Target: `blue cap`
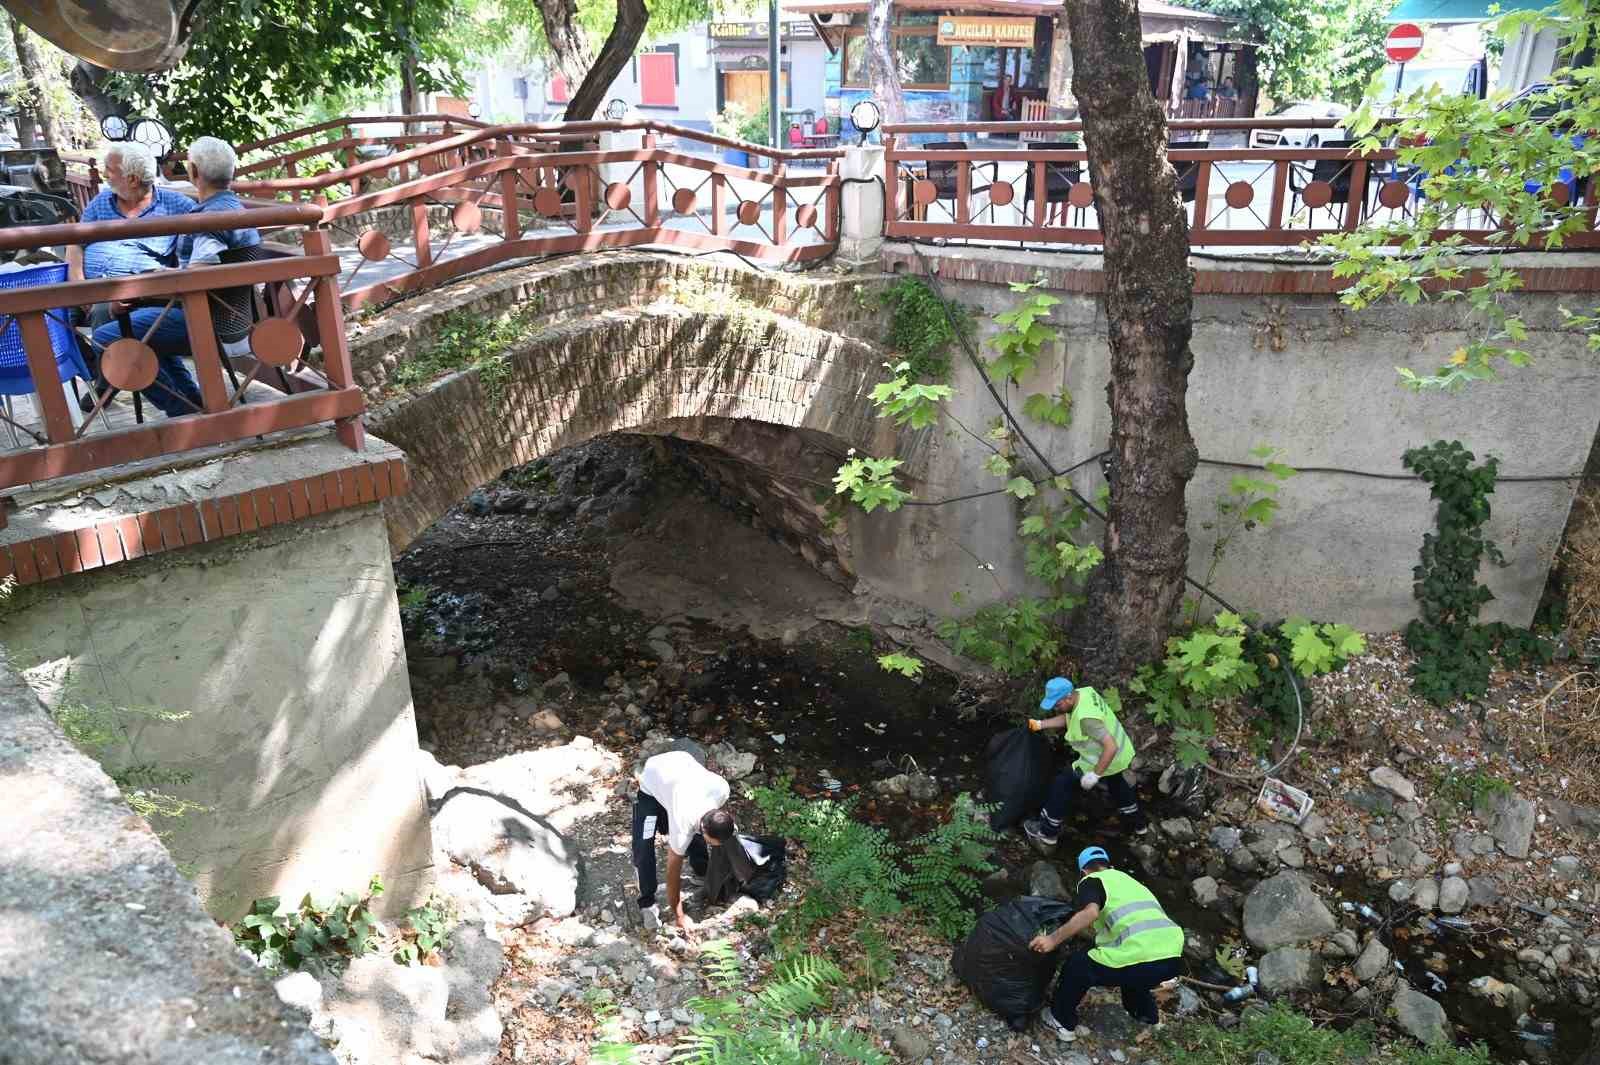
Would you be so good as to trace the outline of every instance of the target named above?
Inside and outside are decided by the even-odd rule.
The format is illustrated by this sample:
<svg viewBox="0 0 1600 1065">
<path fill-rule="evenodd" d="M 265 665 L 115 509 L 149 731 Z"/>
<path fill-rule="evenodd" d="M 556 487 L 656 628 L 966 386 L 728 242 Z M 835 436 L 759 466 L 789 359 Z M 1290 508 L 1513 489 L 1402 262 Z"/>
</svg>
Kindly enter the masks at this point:
<svg viewBox="0 0 1600 1065">
<path fill-rule="evenodd" d="M 1073 685 L 1071 681 L 1063 677 L 1055 677 L 1048 680 L 1045 686 L 1045 695 L 1040 704 L 1040 710 L 1050 710 L 1061 700 L 1070 695 L 1073 690 Z"/>
<path fill-rule="evenodd" d="M 1081 873 L 1089 863 L 1100 861 L 1110 864 L 1109 854 L 1102 848 L 1098 846 L 1091 846 L 1082 850 L 1077 857 L 1077 866 Z"/>
</svg>

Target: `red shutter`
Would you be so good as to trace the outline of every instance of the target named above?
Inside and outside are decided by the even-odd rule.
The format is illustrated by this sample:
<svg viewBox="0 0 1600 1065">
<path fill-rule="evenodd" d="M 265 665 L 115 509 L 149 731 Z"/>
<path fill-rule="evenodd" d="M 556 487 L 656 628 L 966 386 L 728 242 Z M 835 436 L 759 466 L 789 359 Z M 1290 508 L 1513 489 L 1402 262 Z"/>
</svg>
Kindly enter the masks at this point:
<svg viewBox="0 0 1600 1065">
<path fill-rule="evenodd" d="M 547 98 L 550 103 L 567 103 L 569 99 L 569 90 L 564 76 L 558 73 L 551 78 L 547 91 Z"/>
<path fill-rule="evenodd" d="M 676 107 L 676 84 L 675 57 L 671 52 L 643 53 L 638 58 L 640 82 L 640 102 L 642 106 Z"/>
</svg>

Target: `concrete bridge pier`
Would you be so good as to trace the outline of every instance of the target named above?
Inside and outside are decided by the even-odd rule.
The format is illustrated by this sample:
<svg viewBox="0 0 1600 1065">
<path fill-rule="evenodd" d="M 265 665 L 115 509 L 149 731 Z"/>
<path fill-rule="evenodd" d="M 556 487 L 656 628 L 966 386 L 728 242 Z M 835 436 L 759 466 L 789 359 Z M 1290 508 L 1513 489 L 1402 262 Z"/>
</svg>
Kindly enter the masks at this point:
<svg viewBox="0 0 1600 1065">
<path fill-rule="evenodd" d="M 256 897 L 279 895 L 292 904 L 308 891 L 323 895 L 364 888 L 374 873 L 386 883 L 383 910 L 396 913 L 425 894 L 431 879 L 431 844 L 424 793 L 416 770 L 416 731 L 382 501 L 407 485 L 401 453 L 372 437 L 362 453 L 349 452 L 330 436 L 321 435 L 107 482 L 58 485 L 20 502 L 0 540 L 13 561 L 29 552 L 40 568 L 84 570 L 20 586 L 0 609 L 0 643 L 43 701 L 68 725 L 79 720 L 106 734 L 100 759 L 109 771 L 134 771 L 124 790 L 144 785 L 206 807 L 177 818 L 151 818 L 181 869 L 191 875 L 213 917 L 236 920 Z M 152 717 L 149 711 L 187 715 L 176 722 Z"/>
</svg>

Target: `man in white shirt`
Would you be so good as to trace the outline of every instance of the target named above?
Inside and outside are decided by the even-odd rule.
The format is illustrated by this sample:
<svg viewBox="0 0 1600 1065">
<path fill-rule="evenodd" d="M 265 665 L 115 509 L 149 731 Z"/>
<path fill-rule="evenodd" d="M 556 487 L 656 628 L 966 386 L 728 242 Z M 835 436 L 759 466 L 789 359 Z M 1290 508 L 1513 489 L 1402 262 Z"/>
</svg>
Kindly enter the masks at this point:
<svg viewBox="0 0 1600 1065">
<path fill-rule="evenodd" d="M 666 882 L 668 904 L 678 928 L 691 929 L 695 924 L 683 911 L 682 868 L 686 856 L 697 876 L 705 876 L 708 864 L 708 850 L 702 834 L 702 820 L 723 807 L 729 796 L 728 781 L 701 765 L 694 756 L 684 751 L 669 751 L 650 758 L 644 766 L 634 807 L 632 834 L 632 855 L 639 882 L 638 904 L 646 925 L 660 923 L 655 900 L 657 885 L 655 836 L 665 833 L 668 843 Z"/>
</svg>

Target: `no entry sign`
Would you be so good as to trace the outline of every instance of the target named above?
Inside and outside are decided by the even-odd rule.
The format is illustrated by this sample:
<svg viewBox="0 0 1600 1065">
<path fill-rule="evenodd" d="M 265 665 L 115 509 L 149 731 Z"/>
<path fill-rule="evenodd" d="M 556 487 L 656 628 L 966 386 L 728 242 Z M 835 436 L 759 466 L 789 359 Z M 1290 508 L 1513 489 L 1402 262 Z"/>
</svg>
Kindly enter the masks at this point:
<svg viewBox="0 0 1600 1065">
<path fill-rule="evenodd" d="M 1394 62 L 1403 63 L 1413 60 L 1421 53 L 1423 42 L 1423 29 L 1414 23 L 1402 23 L 1395 26 L 1386 37 L 1385 48 L 1388 59 Z"/>
</svg>

